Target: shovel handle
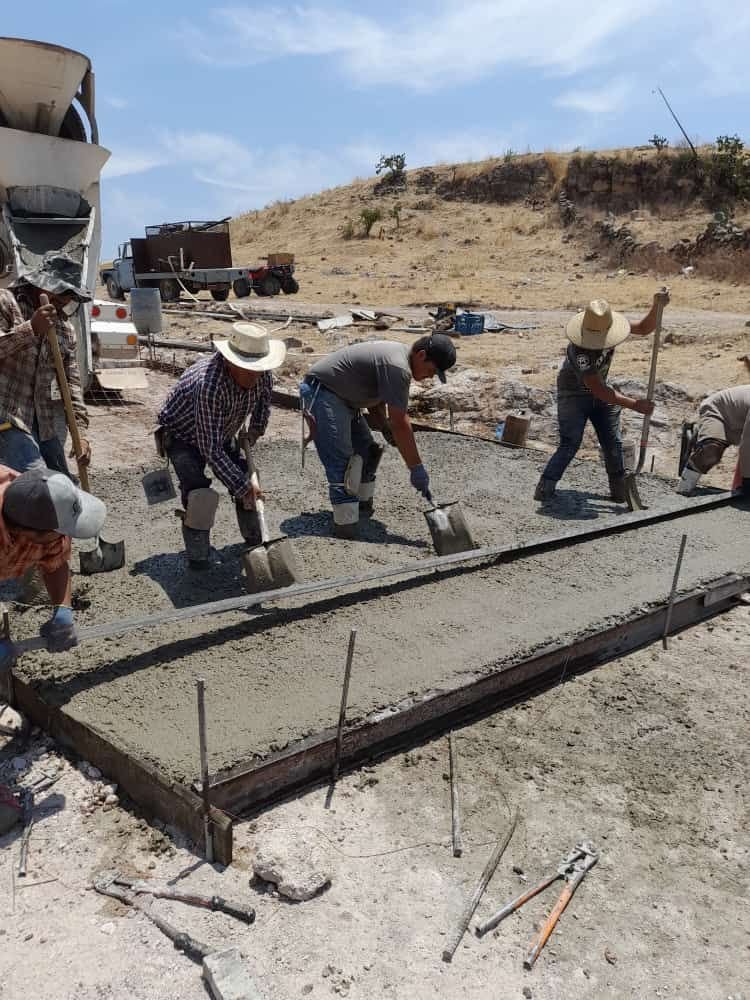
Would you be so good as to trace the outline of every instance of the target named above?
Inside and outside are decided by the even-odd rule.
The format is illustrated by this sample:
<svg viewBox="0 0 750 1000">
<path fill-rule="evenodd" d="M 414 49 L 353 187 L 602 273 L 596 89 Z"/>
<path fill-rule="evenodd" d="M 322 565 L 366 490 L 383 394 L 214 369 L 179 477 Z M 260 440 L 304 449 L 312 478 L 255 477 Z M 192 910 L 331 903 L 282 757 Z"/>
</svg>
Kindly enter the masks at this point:
<svg viewBox="0 0 750 1000">
<path fill-rule="evenodd" d="M 247 434 L 243 428 L 239 436 L 242 449 L 244 453 L 250 475 L 250 482 L 252 487 L 259 491 L 260 487 L 258 475 L 252 457 L 252 452 Z M 270 537 L 265 517 L 265 508 L 264 501 L 260 498 L 256 496 L 255 505 L 255 509 L 258 516 L 259 525 L 262 543 L 265 544 L 269 541 Z"/>
<path fill-rule="evenodd" d="M 663 312 L 666 304 L 666 289 L 663 289 L 657 298 L 655 327 L 648 384 L 646 397 L 649 402 L 653 400 L 656 378 L 657 362 L 660 345 Z M 651 414 L 644 414 L 641 432 L 640 449 L 637 465 L 634 471 L 636 474 L 641 472 L 644 465 L 650 430 Z"/>
<path fill-rule="evenodd" d="M 71 393 L 65 371 L 55 328 L 51 326 L 47 332 L 47 339 L 54 362 L 58 384 L 63 401 L 68 429 L 72 440 L 76 458 L 79 480 L 84 491 L 89 492 L 88 472 L 85 466 L 81 464 L 79 457 L 82 453 L 81 439 L 75 415 Z"/>
</svg>

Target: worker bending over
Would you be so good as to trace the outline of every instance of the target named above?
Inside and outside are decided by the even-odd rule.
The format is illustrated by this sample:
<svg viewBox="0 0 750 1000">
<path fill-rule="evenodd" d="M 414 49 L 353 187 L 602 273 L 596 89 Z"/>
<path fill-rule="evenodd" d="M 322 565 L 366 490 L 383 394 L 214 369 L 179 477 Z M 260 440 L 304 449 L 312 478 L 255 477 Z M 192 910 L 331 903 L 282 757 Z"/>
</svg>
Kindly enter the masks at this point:
<svg viewBox="0 0 750 1000">
<path fill-rule="evenodd" d="M 179 481 L 184 509 L 182 529 L 189 567 L 202 570 L 209 566 L 210 530 L 213 525 L 219 497 L 205 473 L 208 465 L 234 498 L 239 527 L 244 539 L 253 546 L 261 541 L 254 500 L 261 493 L 251 483 L 247 465 L 234 438 L 247 421 L 251 447 L 265 433 L 270 415 L 272 380 L 271 372 L 283 363 L 286 353 L 284 341 L 271 339 L 262 326 L 246 323 L 235 323 L 229 340 L 215 340 L 216 353 L 199 361 L 184 373 L 170 393 L 158 417 L 157 449 L 172 462 Z"/>
<path fill-rule="evenodd" d="M 62 652 L 78 643 L 71 603 L 71 575 L 70 570 L 71 538 L 90 539 L 99 535 L 106 516 L 106 508 L 102 501 L 79 489 L 65 475 L 47 470 L 32 470 L 22 474 L 0 464 L 0 579 L 17 578 L 36 566 L 40 569 L 54 611 L 49 621 L 41 626 L 40 635 L 45 638 L 50 652 Z M 13 663 L 13 644 L 4 639 L 0 644 L 0 669 L 6 669 Z"/>
<path fill-rule="evenodd" d="M 426 381 L 437 375 L 442 382 L 446 381 L 445 372 L 456 363 L 456 350 L 450 338 L 442 334 L 421 337 L 410 348 L 397 342 L 375 341 L 354 344 L 334 352 L 313 365 L 299 388 L 305 414 L 312 428 L 315 445 L 327 477 L 333 516 L 333 533 L 336 537 L 355 538 L 360 517 L 371 517 L 373 510 L 376 472 L 383 448 L 374 442 L 369 426 L 381 431 L 398 449 L 409 470 L 411 485 L 426 497 L 429 491 L 429 477 L 420 457 L 407 411 L 411 379 Z M 366 420 L 362 410 L 369 411 Z"/>
<path fill-rule="evenodd" d="M 44 256 L 38 268 L 27 272 L 17 280 L 12 290 L 0 288 L 0 462 L 20 472 L 47 468 L 69 475 L 64 446 L 67 431 L 64 410 L 52 353 L 47 337 L 50 329 L 55 330 L 79 428 L 88 426 L 88 414 L 83 398 L 76 352 L 76 334 L 69 320 L 92 295 L 82 286 L 81 266 L 66 254 L 51 252 Z M 91 460 L 89 443 L 82 437 L 80 461 L 85 465 Z"/>
<path fill-rule="evenodd" d="M 697 423 L 685 425 L 683 429 L 683 443 L 681 459 L 681 479 L 676 491 L 683 495 L 690 495 L 694 491 L 700 477 L 719 463 L 727 446 L 732 445 L 739 446 L 738 467 L 738 486 L 744 495 L 750 495 L 750 385 L 743 385 L 715 392 L 708 396 L 699 406 Z"/>
<path fill-rule="evenodd" d="M 652 307 L 640 322 L 631 324 L 625 316 L 613 310 L 604 299 L 592 300 L 584 311 L 572 318 L 566 326 L 566 334 L 570 342 L 557 379 L 557 406 L 560 444 L 546 466 L 535 490 L 534 499 L 541 501 L 553 499 L 557 484 L 580 447 L 587 422 L 593 425 L 602 450 L 609 481 L 611 498 L 616 502 L 625 502 L 624 464 L 620 422 L 622 407 L 644 414 L 651 414 L 655 406 L 651 400 L 630 398 L 606 384 L 615 348 L 630 335 L 645 336 L 655 331 L 658 302 L 669 303 L 668 291 L 664 290 L 655 294 Z"/>
</svg>

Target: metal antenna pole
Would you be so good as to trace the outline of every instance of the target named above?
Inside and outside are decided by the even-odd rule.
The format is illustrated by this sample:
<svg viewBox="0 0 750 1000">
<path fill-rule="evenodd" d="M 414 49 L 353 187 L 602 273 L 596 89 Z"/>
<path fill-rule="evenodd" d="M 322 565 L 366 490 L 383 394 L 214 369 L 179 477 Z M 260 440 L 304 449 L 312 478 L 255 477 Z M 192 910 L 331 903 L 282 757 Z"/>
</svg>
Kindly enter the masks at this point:
<svg viewBox="0 0 750 1000">
<path fill-rule="evenodd" d="M 685 139 L 692 151 L 695 158 L 698 159 L 698 155 L 696 150 L 668 101 L 661 88 L 657 86 L 657 91 L 662 98 L 667 108 L 680 129 Z"/>
</svg>

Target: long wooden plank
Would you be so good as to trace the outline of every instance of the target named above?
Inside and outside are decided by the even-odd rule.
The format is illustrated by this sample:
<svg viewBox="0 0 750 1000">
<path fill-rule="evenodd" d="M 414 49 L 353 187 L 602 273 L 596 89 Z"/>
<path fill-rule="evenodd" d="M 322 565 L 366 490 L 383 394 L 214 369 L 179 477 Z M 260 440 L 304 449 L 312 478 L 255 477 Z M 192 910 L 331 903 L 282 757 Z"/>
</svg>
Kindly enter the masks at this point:
<svg viewBox="0 0 750 1000">
<path fill-rule="evenodd" d="M 527 544 L 486 547 L 450 555 L 412 561 L 372 572 L 304 583 L 259 594 L 245 595 L 202 604 L 164 610 L 151 615 L 126 618 L 79 629 L 79 642 L 91 641 L 189 619 L 259 607 L 258 613 L 264 613 L 258 602 L 268 605 L 278 601 L 380 582 L 390 578 L 420 574 L 466 564 L 475 564 L 483 561 L 510 562 L 552 550 L 565 548 L 585 542 L 716 509 L 740 501 L 732 492 L 722 492 L 679 509 L 644 514 L 640 511 L 624 515 L 615 523 L 568 534 L 545 536 Z M 16 642 L 17 655 L 46 647 L 45 640 L 37 637 Z"/>
<path fill-rule="evenodd" d="M 416 743 L 466 722 L 487 715 L 533 691 L 558 682 L 562 676 L 580 672 L 658 640 L 663 631 L 667 607 L 663 606 L 569 644 L 550 646 L 521 661 L 498 665 L 495 671 L 460 686 L 424 697 L 408 700 L 373 715 L 345 731 L 343 738 L 342 765 L 351 767 L 364 761 Z M 334 726 L 259 761 L 247 762 L 213 777 L 211 784 L 212 801 L 235 816 L 267 803 L 329 775 L 336 751 L 336 730 Z M 749 577 L 730 575 L 695 590 L 674 602 L 671 629 L 676 632 L 735 606 L 737 596 L 750 586 Z M 723 598 L 712 603 L 705 596 L 720 592 Z"/>
<path fill-rule="evenodd" d="M 171 780 L 149 763 L 134 757 L 111 742 L 107 737 L 73 717 L 63 708 L 48 704 L 33 686 L 14 676 L 14 703 L 17 708 L 64 746 L 98 768 L 148 814 L 180 829 L 196 844 L 202 844 L 204 830 L 201 798 L 189 788 Z M 233 823 L 229 816 L 214 805 L 211 812 L 215 860 L 226 865 L 232 861 Z"/>
</svg>

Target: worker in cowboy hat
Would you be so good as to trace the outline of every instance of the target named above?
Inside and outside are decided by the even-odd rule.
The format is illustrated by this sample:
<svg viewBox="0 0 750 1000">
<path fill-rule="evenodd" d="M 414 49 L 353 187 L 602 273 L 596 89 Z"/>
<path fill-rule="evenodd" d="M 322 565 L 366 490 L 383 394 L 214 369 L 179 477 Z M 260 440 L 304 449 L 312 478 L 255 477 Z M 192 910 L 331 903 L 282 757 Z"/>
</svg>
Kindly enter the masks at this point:
<svg viewBox="0 0 750 1000">
<path fill-rule="evenodd" d="M 44 256 L 36 267 L 21 273 L 11 289 L 0 289 L 0 428 L 0 462 L 20 472 L 47 468 L 70 475 L 65 456 L 64 443 L 67 432 L 63 405 L 52 354 L 47 338 L 49 329 L 56 333 L 79 427 L 88 427 L 88 414 L 83 399 L 77 356 L 77 338 L 71 320 L 82 304 L 91 300 L 91 293 L 83 286 L 81 265 L 67 254 L 52 250 Z M 87 465 L 90 459 L 90 446 L 82 435 L 80 462 Z"/>
<path fill-rule="evenodd" d="M 214 341 L 216 353 L 197 362 L 183 374 L 167 398 L 158 417 L 157 448 L 172 462 L 179 481 L 184 509 L 182 530 L 189 566 L 195 570 L 209 567 L 210 535 L 219 498 L 205 472 L 207 465 L 226 487 L 235 501 L 238 522 L 242 535 L 249 544 L 260 544 L 260 535 L 254 501 L 261 493 L 250 481 L 247 465 L 234 439 L 245 425 L 251 446 L 265 433 L 270 415 L 272 380 L 271 372 L 283 363 L 286 353 L 284 341 L 271 339 L 265 328 L 260 325 L 234 322 L 230 338 Z"/>
<path fill-rule="evenodd" d="M 655 331 L 658 303 L 668 304 L 668 290 L 663 290 L 655 294 L 651 309 L 639 322 L 631 324 L 625 316 L 612 310 L 608 302 L 602 299 L 591 301 L 585 309 L 570 320 L 565 328 L 569 343 L 557 380 L 557 403 L 560 444 L 546 466 L 535 490 L 534 499 L 546 502 L 554 497 L 556 486 L 580 447 L 587 422 L 591 422 L 603 451 L 612 500 L 619 503 L 626 501 L 620 415 L 623 407 L 642 414 L 653 413 L 653 401 L 626 396 L 609 386 L 607 380 L 615 348 L 630 335 L 645 336 Z"/>
</svg>

